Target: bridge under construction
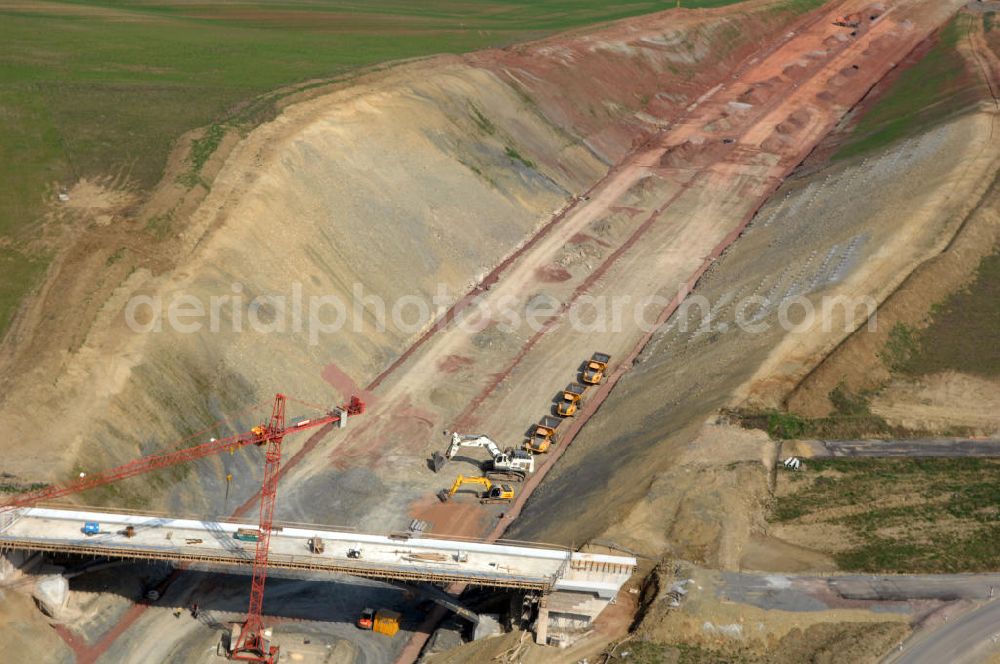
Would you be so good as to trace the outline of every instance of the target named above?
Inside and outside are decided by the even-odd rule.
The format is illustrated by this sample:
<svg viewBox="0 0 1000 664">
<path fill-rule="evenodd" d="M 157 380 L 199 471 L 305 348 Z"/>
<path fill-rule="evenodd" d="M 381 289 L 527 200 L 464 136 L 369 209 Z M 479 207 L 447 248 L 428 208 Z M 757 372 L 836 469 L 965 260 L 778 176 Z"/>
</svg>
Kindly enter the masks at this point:
<svg viewBox="0 0 1000 664">
<path fill-rule="evenodd" d="M 541 592 L 564 591 L 587 593 L 603 599 L 612 599 L 635 570 L 636 558 L 581 552 L 521 543 L 490 544 L 473 540 L 443 539 L 410 533 L 378 535 L 301 525 L 277 526 L 271 536 L 269 564 L 272 568 L 338 573 L 373 578 L 442 583 L 462 583 L 491 587 L 534 590 Z M 88 511 L 50 508 L 24 508 L 0 514 L 0 547 L 6 548 L 99 556 L 252 566 L 255 542 L 236 539 L 237 533 L 255 528 L 257 524 L 234 521 L 206 521 L 145 514 Z M 84 534 L 86 523 L 99 525 L 96 534 Z M 322 552 L 315 551 L 315 541 L 323 542 Z"/>
</svg>

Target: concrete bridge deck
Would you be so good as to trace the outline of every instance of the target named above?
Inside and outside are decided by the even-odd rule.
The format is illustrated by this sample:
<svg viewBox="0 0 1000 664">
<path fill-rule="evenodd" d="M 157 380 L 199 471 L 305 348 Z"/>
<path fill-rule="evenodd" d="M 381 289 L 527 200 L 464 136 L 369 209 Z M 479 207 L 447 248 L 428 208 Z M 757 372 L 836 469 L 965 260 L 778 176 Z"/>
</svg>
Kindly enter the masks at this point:
<svg viewBox="0 0 1000 664">
<path fill-rule="evenodd" d="M 635 570 L 636 559 L 631 557 L 585 553 L 528 544 L 496 544 L 412 535 L 378 535 L 297 525 L 284 527 L 271 534 L 269 564 L 272 568 L 329 572 L 375 578 L 442 583 L 458 582 L 491 587 L 527 589 L 549 592 L 562 590 L 593 594 L 610 600 Z M 224 522 L 174 518 L 152 515 L 49 508 L 23 508 L 0 515 L 0 549 L 20 549 L 123 558 L 149 559 L 251 566 L 256 543 L 234 539 L 238 528 L 257 528 L 253 522 Z M 316 537 L 323 539 L 326 548 L 322 554 L 313 554 L 307 540 Z M 100 533 L 88 536 L 82 532 L 86 521 L 100 523 Z M 134 527 L 134 536 L 126 537 L 125 527 Z M 360 552 L 360 557 L 348 557 L 351 550 Z"/>
</svg>

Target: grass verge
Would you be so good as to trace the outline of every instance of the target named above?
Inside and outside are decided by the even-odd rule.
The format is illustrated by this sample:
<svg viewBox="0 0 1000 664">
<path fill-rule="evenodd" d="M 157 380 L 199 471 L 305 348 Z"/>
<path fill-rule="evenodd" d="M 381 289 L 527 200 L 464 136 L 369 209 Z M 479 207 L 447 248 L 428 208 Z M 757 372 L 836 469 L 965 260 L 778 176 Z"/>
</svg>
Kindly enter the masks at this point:
<svg viewBox="0 0 1000 664">
<path fill-rule="evenodd" d="M 997 338 L 1000 327 L 1000 248 L 998 251 L 982 259 L 973 280 L 969 285 L 932 307 L 930 324 L 925 328 L 918 330 L 897 324 L 891 332 L 889 340 L 880 356 L 888 368 L 896 373 L 917 376 L 952 370 L 994 378 L 1000 375 L 1000 343 Z"/>
<path fill-rule="evenodd" d="M 780 440 L 807 439 L 851 440 L 869 438 L 891 438 L 895 439 L 927 437 L 944 434 L 957 436 L 968 435 L 970 430 L 958 428 L 944 432 L 932 432 L 907 428 L 890 424 L 880 416 L 871 412 L 868 394 L 853 394 L 846 390 L 842 384 L 828 394 L 834 410 L 829 416 L 818 418 L 808 418 L 787 411 L 771 410 L 736 409 L 725 412 L 729 419 L 743 427 L 767 431 L 772 438 Z"/>
<path fill-rule="evenodd" d="M 834 159 L 843 159 L 872 152 L 885 147 L 901 139 L 918 134 L 966 110 L 974 108 L 985 95 L 981 82 L 967 70 L 965 60 L 956 47 L 971 27 L 971 21 L 980 20 L 970 15 L 959 14 L 942 29 L 935 44 L 912 66 L 904 70 L 890 86 L 876 95 L 853 129 L 851 136 L 834 155 Z"/>
<path fill-rule="evenodd" d="M 844 549 L 828 552 L 842 569 L 849 571 L 907 573 L 947 573 L 993 571 L 1000 567 L 1000 547 L 994 545 L 1000 535 L 1000 460 L 971 458 L 937 459 L 874 459 L 833 458 L 808 460 L 806 472 L 781 475 L 794 485 L 789 492 L 780 491 L 770 510 L 769 520 L 789 526 L 806 522 L 814 529 L 817 523 L 845 528 L 849 534 L 850 545 Z"/>
</svg>

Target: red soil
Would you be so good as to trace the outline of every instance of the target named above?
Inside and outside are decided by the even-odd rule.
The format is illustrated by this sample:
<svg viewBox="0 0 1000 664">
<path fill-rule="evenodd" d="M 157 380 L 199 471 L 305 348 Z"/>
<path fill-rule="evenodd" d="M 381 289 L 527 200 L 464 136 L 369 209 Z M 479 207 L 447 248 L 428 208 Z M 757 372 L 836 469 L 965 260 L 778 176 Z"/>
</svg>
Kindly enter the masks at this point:
<svg viewBox="0 0 1000 664">
<path fill-rule="evenodd" d="M 571 278 L 571 274 L 563 267 L 556 265 L 548 265 L 536 270 L 536 276 L 539 281 L 547 283 L 563 282 Z"/>
<path fill-rule="evenodd" d="M 449 374 L 454 373 L 465 367 L 469 366 L 474 363 L 471 358 L 460 355 L 452 354 L 443 358 L 438 364 L 438 369 L 443 373 Z"/>
</svg>

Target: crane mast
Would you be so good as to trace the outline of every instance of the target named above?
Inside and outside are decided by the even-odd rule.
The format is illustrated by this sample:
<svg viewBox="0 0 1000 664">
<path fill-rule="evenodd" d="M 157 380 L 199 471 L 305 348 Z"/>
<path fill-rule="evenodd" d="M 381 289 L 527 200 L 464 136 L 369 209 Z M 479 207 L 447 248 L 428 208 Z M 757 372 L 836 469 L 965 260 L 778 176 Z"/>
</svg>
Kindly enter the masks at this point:
<svg viewBox="0 0 1000 664">
<path fill-rule="evenodd" d="M 256 546 L 248 613 L 237 643 L 231 645 L 231 659 L 270 662 L 277 656 L 277 648 L 271 646 L 265 633 L 262 614 L 269 550 L 269 544 L 276 500 L 277 483 L 281 456 L 281 446 L 285 431 L 285 399 L 283 395 L 277 394 L 270 421 L 265 432 L 266 441 L 264 476 L 260 499 L 259 534 Z"/>
</svg>

